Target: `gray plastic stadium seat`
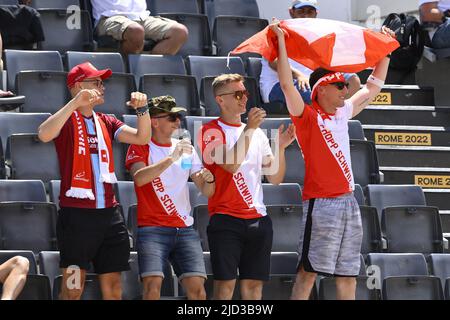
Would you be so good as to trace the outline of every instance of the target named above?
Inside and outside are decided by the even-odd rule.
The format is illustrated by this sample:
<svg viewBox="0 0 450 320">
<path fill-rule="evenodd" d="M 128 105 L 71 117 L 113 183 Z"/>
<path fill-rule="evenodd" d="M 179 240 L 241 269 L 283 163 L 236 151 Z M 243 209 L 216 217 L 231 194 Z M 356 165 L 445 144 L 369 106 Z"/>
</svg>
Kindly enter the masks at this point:
<svg viewBox="0 0 450 320">
<path fill-rule="evenodd" d="M 445 300 L 450 300 L 450 278 L 447 278 L 445 282 L 445 286 L 444 290 Z"/>
<path fill-rule="evenodd" d="M 56 50 L 62 53 L 64 53 L 69 50 L 78 51 L 88 51 L 93 49 L 93 36 L 90 16 L 88 12 L 84 10 L 79 10 L 79 26 L 76 26 L 75 11 L 71 11 L 67 12 L 66 9 L 40 9 L 39 11 L 45 37 L 45 41 L 39 43 L 38 46 L 40 50 Z M 72 28 L 70 30 L 68 26 Z"/>
<path fill-rule="evenodd" d="M 134 74 L 137 86 L 140 82 L 141 75 L 149 74 L 167 74 L 186 75 L 186 69 L 182 57 L 178 55 L 173 56 L 165 55 L 133 54 L 128 55 L 129 72 Z"/>
<path fill-rule="evenodd" d="M 213 42 L 217 48 L 217 56 L 225 56 L 243 42 L 268 26 L 268 20 L 254 17 L 230 16 L 218 16 L 215 18 L 212 36 Z"/>
<path fill-rule="evenodd" d="M 412 277 L 408 276 L 390 277 L 384 279 L 383 288 L 383 300 L 443 300 L 444 298 L 443 292 L 439 278 L 432 276 L 416 276 Z"/>
<path fill-rule="evenodd" d="M 264 203 L 266 204 L 267 214 L 271 218 L 273 225 L 273 236 L 272 251 L 283 252 L 295 252 L 297 249 L 300 232 L 300 226 L 303 213 L 302 210 L 301 190 L 298 184 L 292 183 L 294 184 L 283 184 L 277 185 L 267 184 L 263 184 Z"/>
<path fill-rule="evenodd" d="M 41 51 L 19 50 L 4 49 L 5 59 L 5 67 L 8 71 L 7 86 L 9 90 L 15 90 L 15 80 L 18 73 L 22 71 L 64 71 L 61 56 L 58 51 Z"/>
<path fill-rule="evenodd" d="M 381 296 L 380 290 L 374 289 L 369 289 L 367 285 L 368 276 L 359 276 L 355 278 L 357 282 L 356 289 L 356 300 L 380 300 Z M 336 278 L 332 277 L 326 277 L 321 279 L 320 278 L 319 291 L 319 300 L 336 300 Z"/>
<path fill-rule="evenodd" d="M 37 9 L 62 9 L 66 10 L 69 6 L 73 5 L 80 6 L 80 4 L 79 0 L 32 0 L 31 4 L 30 6 Z"/>
<path fill-rule="evenodd" d="M 118 181 L 115 185 L 116 190 L 117 200 L 122 207 L 123 212 L 125 220 L 125 224 L 127 224 L 128 220 L 128 210 L 130 206 L 137 203 L 137 199 L 134 186 L 134 182 L 130 181 Z"/>
<path fill-rule="evenodd" d="M 1 140 L 0 138 L 0 179 L 5 179 L 6 177 L 6 169 L 5 165 L 4 152 Z"/>
<path fill-rule="evenodd" d="M 195 78 L 193 76 L 183 75 L 172 75 L 153 74 L 142 76 L 140 80 L 140 91 L 147 94 L 148 99 L 155 97 L 165 95 L 169 95 L 175 98 L 177 104 L 186 108 L 188 114 L 196 115 L 201 113 L 200 109 L 200 105 Z"/>
<path fill-rule="evenodd" d="M 227 57 L 217 57 L 195 56 L 188 56 L 186 59 L 186 63 L 188 74 L 195 76 L 197 83 L 199 89 L 201 85 L 201 78 L 209 76 L 217 76 L 221 74 L 233 73 L 237 73 L 245 76 L 245 71 L 244 66 L 242 60 L 238 57 L 229 57 L 229 69 L 227 66 Z"/>
<path fill-rule="evenodd" d="M 18 4 L 18 0 L 0 0 L 0 5 L 16 5 Z"/>
<path fill-rule="evenodd" d="M 101 300 L 102 296 L 99 279 L 97 274 L 86 273 L 85 283 L 83 293 L 81 296 L 81 300 Z M 55 279 L 53 285 L 53 300 L 59 300 L 59 295 L 61 287 L 62 275 L 58 275 Z"/>
<path fill-rule="evenodd" d="M 45 202 L 47 201 L 45 187 L 42 181 L 38 180 L 0 180 L 0 201 L 28 201 Z"/>
<path fill-rule="evenodd" d="M 289 300 L 295 280 L 297 272 L 296 268 L 297 266 L 298 254 L 295 252 L 271 252 L 271 261 L 270 280 L 264 284 L 262 296 L 264 300 Z"/>
<path fill-rule="evenodd" d="M 361 122 L 358 120 L 349 120 L 348 122 L 348 126 L 349 138 L 351 139 L 360 140 L 364 140 L 366 139 L 364 133 Z"/>
<path fill-rule="evenodd" d="M 354 195 L 359 205 L 366 205 L 366 202 L 364 194 L 362 187 L 359 184 L 355 184 L 355 186 Z"/>
<path fill-rule="evenodd" d="M 220 116 L 220 109 L 216 102 L 212 87 L 215 76 L 206 76 L 201 79 L 200 90 L 200 101 L 201 105 L 205 108 L 205 116 Z M 256 80 L 250 77 L 244 77 L 244 84 L 247 90 L 250 94 L 246 106 L 247 110 L 250 110 L 250 108 L 259 106 L 259 93 L 257 85 Z"/>
<path fill-rule="evenodd" d="M 11 169 L 11 179 L 21 179 L 25 180 L 30 179 L 36 179 L 41 180 L 45 183 L 51 180 L 58 179 L 60 178 L 59 166 L 54 143 L 42 143 L 35 134 L 14 134 L 8 137 L 6 159 L 6 163 Z"/>
<path fill-rule="evenodd" d="M 2 241 L 1 250 L 31 250 L 36 253 L 43 250 L 56 250 L 56 217 L 57 213 L 55 205 L 51 203 L 33 202 L 4 202 L 0 204 L 0 220 Z"/>
<path fill-rule="evenodd" d="M 188 29 L 189 33 L 188 38 L 186 42 L 180 49 L 177 54 L 182 56 L 193 55 L 211 55 L 212 51 L 212 43 L 210 29 L 207 16 L 206 15 L 190 13 L 166 13 L 160 15 L 163 17 L 174 20 L 184 25 Z"/>
<path fill-rule="evenodd" d="M 377 212 L 376 208 L 367 206 L 360 206 L 360 210 L 361 214 L 363 230 L 363 239 L 360 253 L 365 254 L 373 252 L 381 252 L 382 248 L 382 243 L 381 230 Z"/>
<path fill-rule="evenodd" d="M 385 278 L 393 276 L 415 276 L 428 275 L 428 270 L 425 258 L 422 254 L 414 253 L 399 253 L 395 254 L 391 253 L 368 253 L 367 258 L 368 276 L 377 276 L 377 274 L 370 271 L 371 266 L 378 267 L 380 272 L 379 276 L 380 283 L 376 284 L 381 286 Z"/>
<path fill-rule="evenodd" d="M 88 52 L 70 51 L 66 51 L 67 70 L 69 71 L 75 66 L 82 63 L 87 62 L 91 62 L 98 70 L 105 69 L 111 69 L 113 73 L 124 73 L 126 72 L 122 57 L 119 52 Z"/>
<path fill-rule="evenodd" d="M 288 182 L 297 183 L 303 186 L 305 175 L 305 169 L 304 160 L 298 144 L 294 141 L 290 146 L 285 149 L 286 165 L 286 172 L 284 182 Z"/>
<path fill-rule="evenodd" d="M 424 254 L 437 253 L 443 253 L 443 242 L 441 222 L 438 207 L 432 207 L 420 206 L 398 207 L 394 206 L 383 209 L 381 224 L 383 234 L 387 242 L 387 251 L 394 253 L 420 252 Z"/>
<path fill-rule="evenodd" d="M 114 114 L 118 119 L 121 115 L 129 113 L 134 113 L 133 109 L 127 106 L 126 102 L 130 100 L 131 94 L 132 92 L 136 91 L 136 88 L 133 75 L 125 73 L 114 73 L 111 77 L 105 80 L 104 81 L 105 90 L 104 97 L 104 104 L 96 106 L 95 109 L 96 112 L 101 112 L 107 114 Z"/>
<path fill-rule="evenodd" d="M 162 13 L 170 13 L 174 12 L 179 13 L 200 13 L 200 10 L 198 6 L 197 0 L 147 0 L 147 8 L 151 13 L 153 15 L 158 15 Z"/>
<path fill-rule="evenodd" d="M 2 264 L 8 260 L 16 256 L 19 256 L 27 258 L 29 262 L 29 267 L 28 274 L 37 274 L 37 263 L 33 251 L 27 250 L 0 250 L 0 264 Z"/>
<path fill-rule="evenodd" d="M 193 208 L 194 228 L 198 233 L 200 238 L 203 251 L 209 251 L 209 246 L 207 234 L 207 227 L 209 223 L 209 215 L 207 203 L 202 205 L 198 205 Z"/>
<path fill-rule="evenodd" d="M 119 142 L 115 140 L 113 142 L 113 147 L 114 167 L 116 176 L 118 181 L 121 181 L 130 180 L 130 176 L 126 170 L 125 165 L 126 152 L 128 147 L 128 145 Z"/>
<path fill-rule="evenodd" d="M 212 28 L 215 17 L 221 15 L 243 16 L 250 17 L 259 17 L 259 10 L 258 5 L 256 0 L 205 0 L 205 10 L 207 14 Z"/>
<path fill-rule="evenodd" d="M 440 278 L 443 289 L 445 289 L 445 285 L 446 279 L 450 278 L 450 254 L 431 254 L 430 257 L 430 270 L 431 274 Z"/>
<path fill-rule="evenodd" d="M 191 211 L 193 211 L 193 208 L 198 205 L 205 205 L 208 203 L 208 199 L 203 195 L 195 185 L 193 182 L 188 182 L 189 192 L 190 201 L 191 205 Z"/>
<path fill-rule="evenodd" d="M 59 204 L 60 186 L 60 180 L 51 180 L 49 183 L 49 198 L 50 202 L 55 203 L 55 206 L 56 204 L 58 210 L 60 209 Z"/>
<path fill-rule="evenodd" d="M 262 66 L 261 62 L 262 58 L 254 57 L 248 57 L 246 66 L 247 72 L 248 75 L 256 79 L 259 86 L 260 77 Z"/>
<path fill-rule="evenodd" d="M 40 273 L 45 275 L 49 277 L 51 288 L 53 288 L 54 281 L 57 276 L 61 275 L 61 270 L 59 266 L 60 258 L 59 251 L 41 251 L 38 256 L 40 271 Z"/>
<path fill-rule="evenodd" d="M 127 300 L 141 300 L 143 291 L 142 284 L 140 278 L 137 252 L 130 252 L 130 257 L 129 261 L 130 269 L 129 271 L 122 272 L 121 276 L 122 278 L 122 299 Z"/>
<path fill-rule="evenodd" d="M 381 223 L 381 215 L 382 211 L 385 207 L 394 206 L 422 206 L 426 205 L 425 197 L 422 189 L 420 186 L 412 185 L 373 185 L 371 184 L 367 186 L 367 197 L 368 205 L 376 207 L 378 212 Z"/>
<path fill-rule="evenodd" d="M 375 147 L 375 145 L 372 141 L 354 140 L 350 140 L 350 149 L 352 164 L 352 169 L 355 183 L 360 184 L 363 188 L 369 184 L 375 184 L 380 182 L 378 159 Z"/>
</svg>

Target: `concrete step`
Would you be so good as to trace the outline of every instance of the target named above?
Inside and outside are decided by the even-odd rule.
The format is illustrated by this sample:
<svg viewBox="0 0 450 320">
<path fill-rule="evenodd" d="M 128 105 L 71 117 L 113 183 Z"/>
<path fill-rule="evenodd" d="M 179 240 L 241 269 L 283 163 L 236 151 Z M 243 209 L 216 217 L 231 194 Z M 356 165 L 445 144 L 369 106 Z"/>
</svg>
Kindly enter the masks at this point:
<svg viewBox="0 0 450 320">
<path fill-rule="evenodd" d="M 441 210 L 450 210 L 450 189 L 423 189 L 427 203 L 427 205 L 434 206 L 438 207 Z"/>
<path fill-rule="evenodd" d="M 380 166 L 380 170 L 384 175 L 384 184 L 415 184 L 427 189 L 450 189 L 450 168 L 418 167 L 390 167 Z"/>
<path fill-rule="evenodd" d="M 364 132 L 367 139 L 373 141 L 378 145 L 398 145 L 421 146 L 450 146 L 450 127 L 424 126 L 407 126 L 385 125 L 363 125 Z"/>
<path fill-rule="evenodd" d="M 423 126 L 440 126 L 445 127 L 449 125 L 450 121 L 450 108 L 439 108 L 431 106 L 427 106 L 411 105 L 407 106 L 393 105 L 388 106 L 378 105 L 370 105 L 364 109 L 355 119 L 360 121 L 362 124 L 383 125 Z"/>
<path fill-rule="evenodd" d="M 450 164 L 450 147 L 435 147 L 429 146 L 425 147 L 421 146 L 402 146 L 378 145 L 376 147 L 378 155 L 379 165 L 386 167 L 430 167 L 447 168 Z"/>
<path fill-rule="evenodd" d="M 415 85 L 385 85 L 382 89 L 380 93 L 372 102 L 372 104 L 377 105 L 415 105 L 434 106 L 434 92 L 431 87 L 427 88 L 421 88 Z"/>
</svg>

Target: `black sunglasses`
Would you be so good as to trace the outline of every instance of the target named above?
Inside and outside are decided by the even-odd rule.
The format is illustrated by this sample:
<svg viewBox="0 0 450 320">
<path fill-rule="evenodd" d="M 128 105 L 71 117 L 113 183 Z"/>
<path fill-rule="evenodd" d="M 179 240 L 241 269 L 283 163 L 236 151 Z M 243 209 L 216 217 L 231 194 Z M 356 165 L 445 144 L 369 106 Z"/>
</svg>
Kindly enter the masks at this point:
<svg viewBox="0 0 450 320">
<path fill-rule="evenodd" d="M 85 80 L 81 82 L 95 82 L 97 87 L 104 86 L 104 82 L 102 80 L 96 79 L 92 79 L 94 80 Z"/>
<path fill-rule="evenodd" d="M 345 86 L 348 90 L 349 84 L 348 82 L 335 82 L 337 83 L 332 83 L 332 85 L 333 85 L 339 90 L 343 90 Z"/>
<path fill-rule="evenodd" d="M 234 95 L 234 98 L 237 100 L 242 100 L 242 99 L 244 95 L 248 98 L 250 95 L 249 91 L 245 90 L 239 90 L 229 93 L 225 93 L 217 95 L 219 96 L 230 95 Z"/>
<path fill-rule="evenodd" d="M 177 122 L 175 121 L 180 120 L 180 122 L 183 118 L 183 115 L 178 113 L 170 113 L 165 115 L 156 117 L 156 116 L 151 117 L 151 118 L 156 119 L 169 118 L 167 119 L 171 122 Z"/>
</svg>

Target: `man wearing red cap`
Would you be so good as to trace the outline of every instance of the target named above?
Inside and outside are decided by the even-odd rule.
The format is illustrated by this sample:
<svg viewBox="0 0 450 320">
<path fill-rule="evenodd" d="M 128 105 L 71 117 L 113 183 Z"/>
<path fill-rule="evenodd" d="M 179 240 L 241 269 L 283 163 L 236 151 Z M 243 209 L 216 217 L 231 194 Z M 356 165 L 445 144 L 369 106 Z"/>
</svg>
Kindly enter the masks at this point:
<svg viewBox="0 0 450 320">
<path fill-rule="evenodd" d="M 115 139 L 123 143 L 143 145 L 149 142 L 151 137 L 151 129 L 146 94 L 134 91 L 126 105 L 136 110 L 137 117 L 137 129 L 129 127 L 114 117 L 95 112 L 94 107 L 104 103 L 104 91 L 103 80 L 111 76 L 111 70 L 97 70 L 91 63 L 87 62 L 74 67 L 68 74 L 67 83 L 73 98 L 67 104 L 41 124 L 38 135 L 43 142 L 54 140 L 59 162 L 61 179 L 60 208 L 57 224 L 57 235 L 63 279 L 60 299 L 79 299 L 83 291 L 86 271 L 92 261 L 95 272 L 99 274 L 100 285 L 104 299 L 121 299 L 121 281 L 120 272 L 129 270 L 128 260 L 130 251 L 128 233 L 114 196 L 112 184 L 118 182 L 114 173 L 114 164 L 111 141 Z"/>
<path fill-rule="evenodd" d="M 291 299 L 308 299 L 316 278 L 317 274 L 336 276 L 337 299 L 355 299 L 356 283 L 355 279 L 360 269 L 360 251 L 362 239 L 362 227 L 359 206 L 353 195 L 354 185 L 351 163 L 348 130 L 348 120 L 360 113 L 379 92 L 384 84 L 390 60 L 387 56 L 379 62 L 364 87 L 347 100 L 348 85 L 342 73 L 319 69 L 315 70 L 310 77 L 310 85 L 312 89 L 312 103 L 306 106 L 292 80 L 292 74 L 289 66 L 283 30 L 278 27 L 278 21 L 274 20 L 270 27 L 276 34 L 278 39 L 278 74 L 289 112 L 296 129 L 296 136 L 304 157 L 305 165 L 305 175 L 303 193 L 303 216 L 298 250 L 299 254 L 298 273 Z M 393 32 L 386 28 L 381 31 L 393 37 Z"/>
</svg>

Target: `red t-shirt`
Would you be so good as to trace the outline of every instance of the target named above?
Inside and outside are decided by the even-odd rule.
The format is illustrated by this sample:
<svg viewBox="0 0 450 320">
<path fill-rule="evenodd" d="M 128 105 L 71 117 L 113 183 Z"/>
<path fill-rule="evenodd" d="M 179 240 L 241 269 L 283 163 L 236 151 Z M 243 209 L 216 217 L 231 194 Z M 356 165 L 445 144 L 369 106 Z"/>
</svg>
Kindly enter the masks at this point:
<svg viewBox="0 0 450 320">
<path fill-rule="evenodd" d="M 354 189 L 354 185 L 350 154 L 350 148 L 348 130 L 348 120 L 352 117 L 353 107 L 351 102 L 347 100 L 344 106 L 338 109 L 336 113 L 323 118 L 312 106 L 305 105 L 304 111 L 301 117 L 290 116 L 296 128 L 296 137 L 302 151 L 305 163 L 305 176 L 303 192 L 303 200 L 315 198 L 334 198 L 350 192 Z"/>
<path fill-rule="evenodd" d="M 72 178 L 73 153 L 74 145 L 74 133 L 72 121 L 69 117 L 60 132 L 59 136 L 54 139 L 54 141 L 59 162 L 61 180 L 60 195 L 60 207 L 92 208 L 96 209 L 113 207 L 118 204 L 114 194 L 113 185 L 108 183 L 100 183 L 98 178 L 100 170 L 99 165 L 97 143 L 97 137 L 93 117 L 83 117 L 86 127 L 90 149 L 91 159 L 91 167 L 92 183 L 91 187 L 95 196 L 95 200 L 66 197 L 66 193 L 70 186 Z M 120 131 L 119 129 L 124 125 L 121 121 L 112 116 L 110 116 L 100 113 L 95 114 L 105 123 L 111 142 Z"/>
</svg>

